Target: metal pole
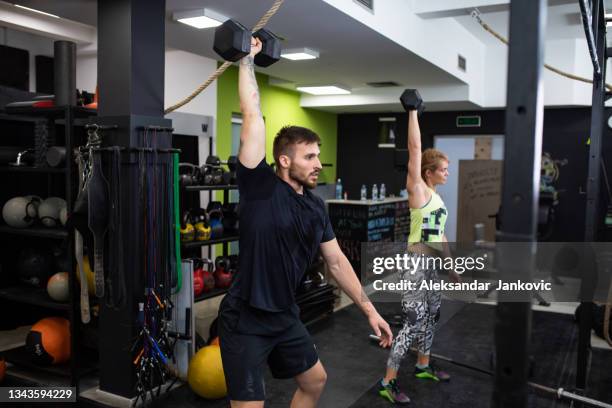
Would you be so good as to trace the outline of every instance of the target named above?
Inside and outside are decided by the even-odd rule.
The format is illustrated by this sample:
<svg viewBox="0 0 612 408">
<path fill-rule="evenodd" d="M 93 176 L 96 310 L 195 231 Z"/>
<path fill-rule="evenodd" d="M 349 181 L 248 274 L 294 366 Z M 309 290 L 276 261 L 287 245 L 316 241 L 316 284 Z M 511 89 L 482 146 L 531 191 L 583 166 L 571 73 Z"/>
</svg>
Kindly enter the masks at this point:
<svg viewBox="0 0 612 408">
<path fill-rule="evenodd" d="M 592 0 L 592 32 L 595 38 L 596 54 L 598 60 L 602 61 L 600 74 L 594 69 L 593 77 L 591 121 L 588 173 L 586 189 L 587 195 L 585 222 L 585 232 L 584 241 L 588 243 L 597 241 L 597 228 L 600 223 L 599 206 L 601 163 L 601 157 L 604 117 L 606 63 L 606 26 L 603 0 Z M 594 280 L 596 275 L 582 275 L 580 295 L 581 301 L 580 321 L 578 339 L 576 379 L 576 392 L 585 392 L 590 362 L 591 346 L 590 339 L 593 316 L 592 309 L 593 292 L 596 284 Z"/>
<path fill-rule="evenodd" d="M 541 72 L 543 65 L 543 49 L 546 15 L 546 2 L 542 0 L 512 0 L 510 7 L 510 41 L 508 65 L 507 103 L 505 121 L 504 171 L 502 193 L 501 225 L 496 241 L 508 243 L 500 245 L 497 257 L 502 280 L 507 282 L 517 280 L 530 281 L 534 263 L 533 250 L 536 238 L 543 116 Z M 499 292 L 495 329 L 496 353 L 495 381 L 492 402 L 493 407 L 527 407 L 528 391 L 528 360 L 531 329 L 531 309 L 530 296 L 519 302 L 509 302 L 509 292 Z M 522 244 L 512 246 L 511 242 Z"/>
</svg>

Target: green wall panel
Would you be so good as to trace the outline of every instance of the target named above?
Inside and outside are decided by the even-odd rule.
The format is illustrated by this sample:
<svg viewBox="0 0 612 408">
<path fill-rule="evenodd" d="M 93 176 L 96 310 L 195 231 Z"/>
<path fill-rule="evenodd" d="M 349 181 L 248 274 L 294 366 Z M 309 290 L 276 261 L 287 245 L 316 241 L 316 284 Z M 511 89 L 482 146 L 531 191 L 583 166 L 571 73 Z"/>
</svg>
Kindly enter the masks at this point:
<svg viewBox="0 0 612 408">
<path fill-rule="evenodd" d="M 333 183 L 336 177 L 337 133 L 337 114 L 300 107 L 300 93 L 298 92 L 268 85 L 268 76 L 257 73 L 257 77 L 260 93 L 262 110 L 266 124 L 266 158 L 269 163 L 273 162 L 272 149 L 273 139 L 280 128 L 286 125 L 295 125 L 310 128 L 320 136 L 322 141 L 321 152 L 321 162 L 332 164 L 332 167 L 325 167 L 318 181 L 322 182 Z M 229 156 L 231 149 L 231 122 L 232 114 L 240 113 L 238 90 L 238 68 L 232 65 L 218 80 L 218 91 L 216 129 L 217 154 L 224 160 Z"/>
</svg>

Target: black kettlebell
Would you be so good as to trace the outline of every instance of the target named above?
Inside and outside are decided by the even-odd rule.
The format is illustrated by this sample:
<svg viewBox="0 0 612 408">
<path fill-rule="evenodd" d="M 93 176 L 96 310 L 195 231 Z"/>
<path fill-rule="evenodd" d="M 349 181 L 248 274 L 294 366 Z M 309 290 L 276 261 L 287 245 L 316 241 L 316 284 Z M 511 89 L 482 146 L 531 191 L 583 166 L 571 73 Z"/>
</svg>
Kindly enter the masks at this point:
<svg viewBox="0 0 612 408">
<path fill-rule="evenodd" d="M 215 260 L 215 269 L 220 270 L 229 270 L 230 268 L 230 261 L 228 257 L 224 256 L 218 256 Z"/>
<path fill-rule="evenodd" d="M 198 179 L 199 167 L 193 164 L 189 163 L 179 163 L 180 185 L 184 187 L 187 186 L 195 185 L 198 183 Z"/>
</svg>

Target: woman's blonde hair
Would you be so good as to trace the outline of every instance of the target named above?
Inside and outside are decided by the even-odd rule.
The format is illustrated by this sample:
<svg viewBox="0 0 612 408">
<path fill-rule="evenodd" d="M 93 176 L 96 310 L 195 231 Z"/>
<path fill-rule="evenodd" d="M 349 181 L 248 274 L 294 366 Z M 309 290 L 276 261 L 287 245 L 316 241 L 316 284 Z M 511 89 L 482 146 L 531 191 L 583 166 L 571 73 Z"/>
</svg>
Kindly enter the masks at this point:
<svg viewBox="0 0 612 408">
<path fill-rule="evenodd" d="M 433 148 L 429 148 L 422 152 L 421 165 L 421 175 L 422 179 L 426 181 L 426 171 L 429 170 L 432 172 L 436 171 L 436 170 L 442 161 L 449 162 L 448 156 L 442 152 Z"/>
</svg>

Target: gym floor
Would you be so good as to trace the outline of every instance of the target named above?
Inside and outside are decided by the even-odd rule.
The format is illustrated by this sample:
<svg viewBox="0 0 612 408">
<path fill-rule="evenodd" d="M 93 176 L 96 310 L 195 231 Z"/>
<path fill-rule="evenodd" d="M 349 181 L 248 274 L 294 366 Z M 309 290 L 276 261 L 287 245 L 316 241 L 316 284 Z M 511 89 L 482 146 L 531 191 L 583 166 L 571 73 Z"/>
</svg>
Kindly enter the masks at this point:
<svg viewBox="0 0 612 408">
<path fill-rule="evenodd" d="M 319 407 L 389 407 L 389 403 L 378 397 L 375 391 L 377 382 L 384 371 L 388 351 L 380 348 L 368 338 L 369 326 L 354 304 L 337 311 L 331 317 L 312 325 L 309 329 L 317 345 L 320 357 L 328 373 L 328 380 Z M 576 305 L 571 303 L 554 303 L 549 307 L 534 306 L 533 327 L 533 355 L 536 356 L 532 381 L 555 388 L 572 389 L 576 355 L 577 327 L 572 318 Z M 493 331 L 495 307 L 489 304 L 469 304 L 453 300 L 444 300 L 441 317 L 434 342 L 433 352 L 480 368 L 489 369 L 494 342 Z M 405 360 L 398 380 L 413 400 L 411 406 L 461 406 L 488 407 L 493 388 L 491 376 L 442 361 L 435 361 L 453 376 L 449 383 L 423 382 L 412 377 L 413 355 Z M 593 335 L 592 339 L 593 349 L 588 396 L 610 403 L 612 402 L 612 390 L 609 386 L 609 369 L 612 365 L 612 349 L 601 339 Z M 207 401 L 198 397 L 185 385 L 176 388 L 156 402 L 152 407 L 227 407 L 226 400 Z M 268 373 L 266 378 L 267 390 L 267 407 L 287 407 L 296 387 L 291 380 L 276 380 Z M 0 332 L 0 350 L 13 347 L 24 340 L 27 327 L 9 332 Z M 546 396 L 531 394 L 530 406 L 545 407 L 558 407 L 569 406 L 564 402 L 555 401 Z M 378 302 L 376 306 L 382 315 L 392 315 L 399 312 L 397 302 Z M 125 404 L 112 403 L 116 406 Z"/>
<path fill-rule="evenodd" d="M 328 380 L 319 407 L 389 407 L 389 403 L 378 397 L 375 391 L 377 382 L 383 373 L 388 352 L 368 339 L 369 327 L 356 306 L 352 305 L 337 312 L 331 317 L 309 327 L 316 342 L 320 357 L 328 372 Z M 533 354 L 535 358 L 532 381 L 555 388 L 562 387 L 570 391 L 574 380 L 577 334 L 577 326 L 573 320 L 574 304 L 557 303 L 549 307 L 534 307 L 533 326 Z M 485 304 L 470 304 L 444 299 L 433 352 L 480 368 L 491 369 L 490 362 L 494 345 L 493 330 L 495 307 Z M 411 377 L 415 356 L 410 356 L 405 361 L 398 379 L 413 400 L 411 406 L 455 406 L 488 407 L 493 388 L 491 376 L 442 361 L 435 362 L 454 376 L 449 383 L 424 382 Z M 609 368 L 612 364 L 612 350 L 600 339 L 593 337 L 594 345 L 588 396 L 607 402 L 612 402 L 612 391 L 609 387 Z M 226 400 L 206 401 L 198 397 L 185 385 L 162 397 L 152 407 L 227 407 Z M 287 407 L 296 387 L 291 380 L 276 380 L 268 373 L 266 378 L 267 396 L 267 407 Z M 569 404 L 532 393 L 530 407 L 563 407 Z M 381 314 L 394 314 L 398 312 L 398 303 L 384 302 L 376 305 Z"/>
</svg>

